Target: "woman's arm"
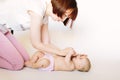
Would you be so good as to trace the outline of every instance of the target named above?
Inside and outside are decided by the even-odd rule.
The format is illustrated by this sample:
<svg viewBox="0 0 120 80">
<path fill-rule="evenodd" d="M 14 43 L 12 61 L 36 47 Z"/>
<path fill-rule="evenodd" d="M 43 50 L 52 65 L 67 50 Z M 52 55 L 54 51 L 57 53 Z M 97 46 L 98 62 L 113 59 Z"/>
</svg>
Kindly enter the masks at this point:
<svg viewBox="0 0 120 80">
<path fill-rule="evenodd" d="M 48 25 L 43 25 L 42 22 L 42 16 L 39 15 L 31 11 L 27 12 L 29 13 L 31 17 L 31 21 L 30 34 L 32 45 L 37 49 L 44 52 L 55 54 L 62 55 L 61 52 L 61 50 L 50 43 L 49 32 L 48 34 L 48 29 L 43 29 L 48 27 L 46 26 Z"/>
<path fill-rule="evenodd" d="M 49 33 L 48 26 L 49 25 L 45 24 L 42 26 L 41 35 L 42 33 L 42 43 L 47 44 L 47 46 L 51 47 L 51 48 L 61 51 L 56 55 L 65 56 L 67 55 L 69 51 L 72 51 L 74 53 L 76 52 L 72 49 L 74 48 L 69 47 L 62 50 L 59 49 L 61 48 L 59 48 L 53 44 L 52 45 Z"/>
<path fill-rule="evenodd" d="M 73 50 L 68 50 L 70 51 L 66 54 L 65 59 L 66 63 L 70 64 L 69 63 L 73 60 L 70 58 L 77 56 L 76 52 L 73 52 Z"/>
<path fill-rule="evenodd" d="M 68 66 L 71 66 L 73 64 L 72 59 L 72 57 L 78 55 L 75 53 L 71 50 L 72 51 L 69 51 L 67 55 L 65 57 L 65 61 Z"/>
</svg>

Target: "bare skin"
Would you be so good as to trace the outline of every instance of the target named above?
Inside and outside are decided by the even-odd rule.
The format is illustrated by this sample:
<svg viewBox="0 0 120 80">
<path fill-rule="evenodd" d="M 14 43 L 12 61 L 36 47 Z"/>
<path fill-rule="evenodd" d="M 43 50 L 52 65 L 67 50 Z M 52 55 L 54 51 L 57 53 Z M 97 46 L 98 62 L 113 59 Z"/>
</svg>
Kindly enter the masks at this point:
<svg viewBox="0 0 120 80">
<path fill-rule="evenodd" d="M 50 38 L 48 27 L 48 24 L 44 24 L 42 23 L 43 17 L 36 13 L 30 10 L 28 10 L 28 14 L 30 15 L 31 19 L 30 32 L 30 36 L 33 47 L 35 47 L 37 50 L 48 53 L 55 54 L 63 56 L 65 56 L 68 52 L 70 50 L 73 50 L 73 54 L 75 51 L 72 49 L 74 48 L 69 48 L 69 50 L 64 49 L 63 50 L 59 48 L 53 44 L 51 43 Z M 72 10 L 70 9 L 66 10 L 65 15 L 64 14 L 62 18 L 61 18 L 54 14 L 53 15 L 52 8 L 53 8 L 51 4 L 52 3 L 49 3 L 47 8 L 46 11 L 45 15 L 48 16 L 49 16 L 58 21 L 62 21 L 71 14 Z"/>
<path fill-rule="evenodd" d="M 70 52 L 65 56 L 63 56 L 53 55 L 54 59 L 54 70 L 57 71 L 69 71 L 78 70 L 82 68 L 81 65 L 82 67 L 81 63 L 84 64 L 82 62 L 85 58 L 86 60 L 86 55 L 85 54 L 83 55 L 78 54 L 74 54 L 71 52 Z M 44 68 L 48 67 L 50 63 L 48 59 L 42 57 L 45 55 L 45 54 L 41 52 L 36 52 L 32 57 L 30 60 L 30 61 L 25 62 L 25 66 L 33 68 Z M 80 60 L 81 62 L 79 65 Z"/>
</svg>

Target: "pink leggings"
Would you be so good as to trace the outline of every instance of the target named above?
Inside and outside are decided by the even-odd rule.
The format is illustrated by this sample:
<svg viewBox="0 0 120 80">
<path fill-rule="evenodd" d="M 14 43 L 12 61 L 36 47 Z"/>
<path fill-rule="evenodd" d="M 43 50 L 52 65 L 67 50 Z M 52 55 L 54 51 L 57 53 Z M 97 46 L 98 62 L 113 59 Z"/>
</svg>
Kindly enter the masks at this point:
<svg viewBox="0 0 120 80">
<path fill-rule="evenodd" d="M 0 68 L 3 68 L 11 70 L 19 70 L 23 68 L 24 64 L 24 62 L 28 60 L 29 58 L 29 57 L 26 51 L 21 45 L 18 41 L 17 43 L 17 41 L 11 33 L 9 31 L 5 36 L 1 31 L 0 33 Z"/>
</svg>

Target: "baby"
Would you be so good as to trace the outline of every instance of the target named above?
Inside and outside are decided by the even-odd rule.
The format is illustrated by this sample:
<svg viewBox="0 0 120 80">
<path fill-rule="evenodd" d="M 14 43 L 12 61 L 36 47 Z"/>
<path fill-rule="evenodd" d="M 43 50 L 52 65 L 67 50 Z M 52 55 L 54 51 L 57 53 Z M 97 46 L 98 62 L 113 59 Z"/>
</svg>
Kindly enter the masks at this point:
<svg viewBox="0 0 120 80">
<path fill-rule="evenodd" d="M 91 65 L 89 59 L 88 60 L 87 55 L 83 54 L 75 54 L 71 52 L 70 51 L 67 55 L 66 53 L 66 56 L 61 56 L 49 54 L 38 51 L 38 52 L 35 53 L 30 60 L 25 62 L 25 66 L 33 68 L 37 68 L 41 71 L 70 71 L 77 70 L 83 72 L 88 72 L 90 69 Z"/>
</svg>

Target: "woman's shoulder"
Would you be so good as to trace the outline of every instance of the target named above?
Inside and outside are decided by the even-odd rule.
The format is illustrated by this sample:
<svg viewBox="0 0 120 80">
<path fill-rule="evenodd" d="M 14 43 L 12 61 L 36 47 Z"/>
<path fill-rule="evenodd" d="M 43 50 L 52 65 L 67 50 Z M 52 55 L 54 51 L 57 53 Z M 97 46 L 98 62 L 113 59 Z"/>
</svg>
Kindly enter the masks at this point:
<svg viewBox="0 0 120 80">
<path fill-rule="evenodd" d="M 27 6 L 27 10 L 30 10 L 42 16 L 45 14 L 46 8 L 47 7 L 46 2 L 48 0 L 27 0 L 28 3 L 26 4 Z"/>
</svg>

